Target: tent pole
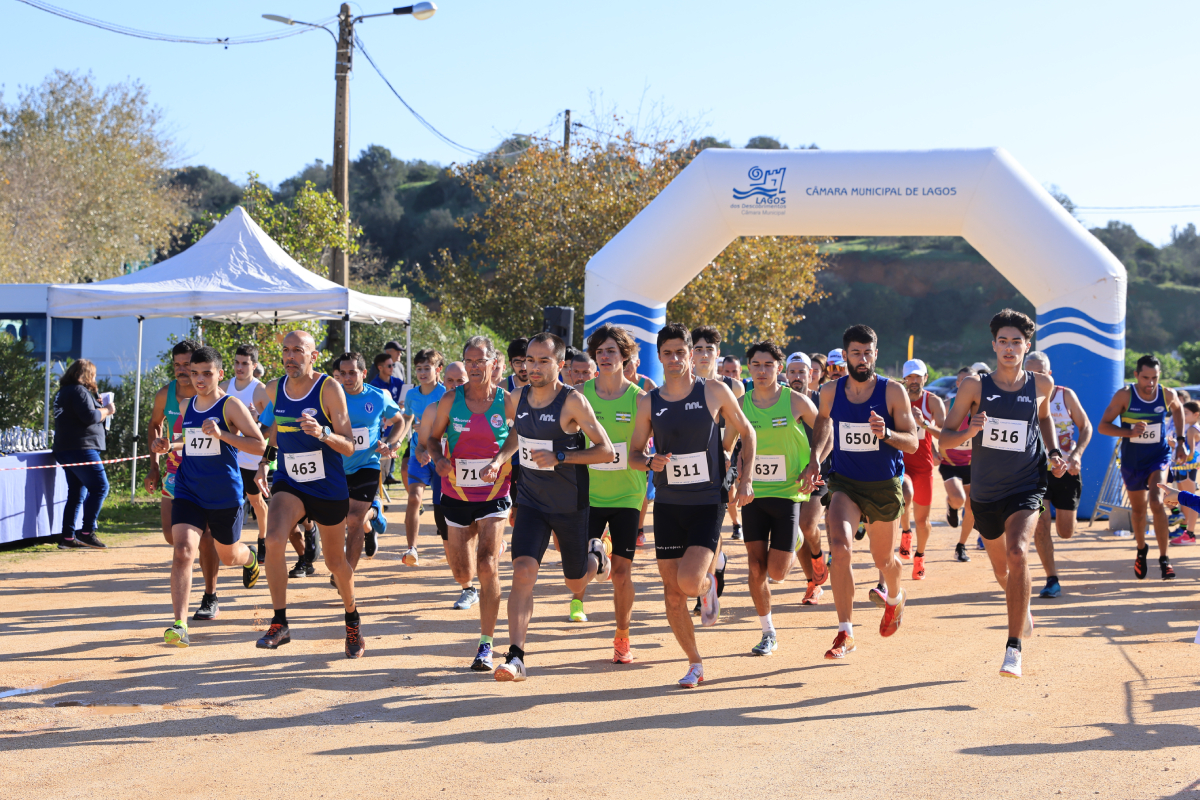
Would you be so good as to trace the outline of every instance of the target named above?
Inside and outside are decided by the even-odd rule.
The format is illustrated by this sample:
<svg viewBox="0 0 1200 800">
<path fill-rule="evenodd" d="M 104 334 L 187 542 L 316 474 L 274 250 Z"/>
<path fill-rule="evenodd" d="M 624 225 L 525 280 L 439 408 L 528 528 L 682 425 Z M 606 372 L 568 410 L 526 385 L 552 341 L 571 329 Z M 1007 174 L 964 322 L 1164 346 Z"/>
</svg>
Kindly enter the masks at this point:
<svg viewBox="0 0 1200 800">
<path fill-rule="evenodd" d="M 138 315 L 137 320 L 138 327 L 134 414 L 133 423 L 131 474 L 131 503 L 135 499 L 137 482 L 137 457 L 140 413 L 140 394 L 142 371 L 143 337 L 143 323 L 144 317 Z"/>
<path fill-rule="evenodd" d="M 411 329 L 411 318 L 406 324 L 406 361 L 407 365 L 406 380 L 411 383 L 413 380 L 412 364 Z"/>
<path fill-rule="evenodd" d="M 47 312 L 46 323 L 45 373 L 44 398 L 44 433 L 47 438 L 47 446 L 48 444 L 48 437 L 50 414 L 50 388 L 51 384 L 52 346 L 51 340 L 52 336 L 52 319 Z"/>
<path fill-rule="evenodd" d="M 351 323 L 349 314 L 344 316 L 343 331 L 344 348 L 343 352 L 351 352 Z"/>
</svg>

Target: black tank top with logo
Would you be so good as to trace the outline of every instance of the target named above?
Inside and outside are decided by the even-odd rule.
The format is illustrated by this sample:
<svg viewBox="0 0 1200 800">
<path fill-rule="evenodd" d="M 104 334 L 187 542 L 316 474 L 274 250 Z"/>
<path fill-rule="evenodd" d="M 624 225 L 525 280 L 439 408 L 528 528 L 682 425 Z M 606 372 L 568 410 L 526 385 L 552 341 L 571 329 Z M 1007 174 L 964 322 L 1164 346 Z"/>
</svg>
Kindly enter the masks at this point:
<svg viewBox="0 0 1200 800">
<path fill-rule="evenodd" d="M 568 452 L 583 449 L 586 444 L 582 432 L 568 434 L 564 432 L 561 421 L 563 405 L 570 394 L 575 391 L 574 387 L 563 385 L 554 400 L 546 407 L 536 408 L 529 404 L 528 395 L 531 387 L 527 385 L 520 389 L 514 429 L 519 438 L 518 457 L 522 466 L 520 479 L 517 483 L 517 505 L 535 508 L 546 513 L 571 513 L 586 508 L 589 503 L 589 471 L 587 465 L 560 463 L 549 469 L 538 468 L 530 458 L 529 453 L 534 450 L 544 450 Z"/>
<path fill-rule="evenodd" d="M 1034 491 L 1043 484 L 1047 467 L 1047 456 L 1039 432 L 1036 375 L 1027 371 L 1025 384 L 1013 393 L 1000 389 L 990 374 L 981 377 L 980 411 L 987 414 L 988 420 L 984 429 L 972 439 L 971 499 L 983 503 L 994 502 L 1018 493 Z"/>
<path fill-rule="evenodd" d="M 693 505 L 718 504 L 722 501 L 722 487 L 725 475 L 725 459 L 722 451 L 719 427 L 707 405 L 705 394 L 705 379 L 696 378 L 690 395 L 679 401 L 666 401 L 661 395 L 661 387 L 651 391 L 651 421 L 656 453 L 671 453 L 672 460 L 663 471 L 652 473 L 657 503 Z"/>
</svg>

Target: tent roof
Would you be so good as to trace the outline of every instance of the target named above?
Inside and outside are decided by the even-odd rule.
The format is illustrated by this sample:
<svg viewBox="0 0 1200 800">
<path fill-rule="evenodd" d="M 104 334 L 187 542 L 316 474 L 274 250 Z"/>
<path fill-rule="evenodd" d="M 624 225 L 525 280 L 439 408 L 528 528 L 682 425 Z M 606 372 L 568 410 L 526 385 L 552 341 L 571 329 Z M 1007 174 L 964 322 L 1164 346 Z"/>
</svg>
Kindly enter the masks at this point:
<svg viewBox="0 0 1200 800">
<path fill-rule="evenodd" d="M 368 295 L 342 287 L 300 266 L 250 218 L 249 214 L 239 205 L 199 241 L 180 254 L 138 272 L 90 284 L 52 285 L 48 290 L 48 314 L 52 317 L 76 318 L 126 316 L 159 317 L 198 317 L 209 320 L 244 323 L 346 318 L 358 322 L 409 322 L 411 314 L 410 299 Z"/>
</svg>

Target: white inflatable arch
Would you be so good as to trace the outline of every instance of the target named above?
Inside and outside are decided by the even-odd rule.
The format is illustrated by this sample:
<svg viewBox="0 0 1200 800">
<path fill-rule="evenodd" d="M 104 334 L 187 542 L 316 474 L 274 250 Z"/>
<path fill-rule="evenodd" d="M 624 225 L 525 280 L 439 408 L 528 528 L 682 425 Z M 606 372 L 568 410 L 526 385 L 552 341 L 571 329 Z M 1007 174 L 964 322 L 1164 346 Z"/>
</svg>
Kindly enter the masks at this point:
<svg viewBox="0 0 1200 800">
<path fill-rule="evenodd" d="M 585 289 L 585 333 L 608 321 L 630 329 L 639 340 L 643 372 L 657 379 L 662 373 L 655 349 L 656 333 L 666 321 L 666 303 L 737 237 L 761 235 L 904 236 L 919 235 L 962 236 L 1032 302 L 1037 311 L 1037 347 L 1048 354 L 1056 382 L 1074 389 L 1094 421 L 1124 379 L 1126 272 L 1122 264 L 1002 149 L 860 152 L 707 149 L 700 154 L 675 180 L 587 263 Z M 1084 509 L 1092 506 L 1112 450 L 1111 439 L 1097 437 L 1084 456 Z M 871 323 L 871 319 L 846 319 L 845 324 Z"/>
</svg>

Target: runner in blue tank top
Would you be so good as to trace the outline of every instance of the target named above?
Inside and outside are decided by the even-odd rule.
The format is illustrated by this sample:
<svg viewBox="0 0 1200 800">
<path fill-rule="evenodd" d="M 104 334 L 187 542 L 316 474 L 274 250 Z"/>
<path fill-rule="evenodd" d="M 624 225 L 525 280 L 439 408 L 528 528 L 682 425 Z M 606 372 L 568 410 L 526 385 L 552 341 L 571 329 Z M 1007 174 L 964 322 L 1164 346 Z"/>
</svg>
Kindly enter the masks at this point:
<svg viewBox="0 0 1200 800">
<path fill-rule="evenodd" d="M 1008 639 L 1000 675 L 1021 678 L 1021 638 L 1031 636 L 1033 623 L 1029 612 L 1030 582 L 1027 553 L 1044 497 L 1048 468 L 1061 472 L 1067 465 L 1058 449 L 1049 403 L 1055 389 L 1051 376 L 1024 371 L 1024 361 L 1036 328 L 1031 318 L 1020 312 L 1005 308 L 991 319 L 992 346 L 997 358 L 997 370 L 989 375 L 967 377 L 962 383 L 939 436 L 939 446 L 945 452 L 972 438 L 971 490 L 970 501 L 975 528 L 982 535 L 996 578 L 1005 592 L 1008 618 Z M 1056 443 L 1048 455 L 1042 441 Z M 969 414 L 971 419 L 965 429 L 958 430 Z"/>
<path fill-rule="evenodd" d="M 832 451 L 832 472 L 825 476 L 829 491 L 821 500 L 828 507 L 827 530 L 832 557 L 831 576 L 839 628 L 832 647 L 825 654 L 826 659 L 840 659 L 856 649 L 852 627 L 854 580 L 851 559 L 852 537 L 865 517 L 873 562 L 882 574 L 887 592 L 879 635 L 892 636 L 901 624 L 906 596 L 899 586 L 901 566 L 894 554 L 896 535 L 903 502 L 901 477 L 903 469 L 902 452 L 915 453 L 919 439 L 908 396 L 902 384 L 874 373 L 878 353 L 876 333 L 866 325 L 853 325 L 842 334 L 848 374 L 820 387 L 819 415 L 813 430 L 813 457 L 804 475 L 811 477 L 820 471 L 820 462 Z"/>
<path fill-rule="evenodd" d="M 223 376 L 221 355 L 212 347 L 201 347 L 190 353 L 189 377 L 196 394 L 187 402 L 182 418 L 183 439 L 172 443 L 168 435 L 152 441 L 152 453 L 163 454 L 173 450 L 182 452 L 171 510 L 171 529 L 174 554 L 171 570 L 171 594 L 175 622 L 164 634 L 165 643 L 181 647 L 189 646 L 187 615 L 191 589 L 193 566 L 203 533 L 209 529 L 221 562 L 228 566 L 243 566 L 243 586 L 252 588 L 260 575 L 256 552 L 239 542 L 243 521 L 243 486 L 237 460 L 238 450 L 261 456 L 266 448 L 266 443 L 248 408 L 236 398 L 226 394 L 219 386 Z"/>
<path fill-rule="evenodd" d="M 1179 464 L 1187 459 L 1186 438 L 1180 434 L 1172 441 L 1167 439 L 1166 421 L 1172 419 L 1176 433 L 1182 434 L 1185 430 L 1180 399 L 1174 390 L 1160 385 L 1161 365 L 1153 355 L 1143 355 L 1136 363 L 1135 382 L 1118 390 L 1103 414 L 1097 430 L 1100 435 L 1119 437 L 1121 441 L 1121 474 L 1130 499 L 1132 527 L 1136 542 L 1135 576 L 1140 579 L 1146 578 L 1148 547 L 1145 541 L 1148 516 L 1152 515 L 1159 552 L 1159 561 L 1163 580 L 1175 577 L 1167 555 L 1169 541 L 1169 524 L 1159 483 L 1165 481 L 1172 458 Z"/>
<path fill-rule="evenodd" d="M 608 580 L 611 564 L 601 539 L 588 539 L 589 465 L 611 463 L 615 452 L 609 437 L 582 393 L 562 383 L 559 376 L 564 364 L 566 346 L 562 339 L 552 333 L 539 333 L 528 341 L 526 363 L 529 385 L 506 397 L 505 417 L 514 420 L 513 434 L 481 473 L 483 480 L 496 481 L 505 462 L 516 453 L 523 469 L 512 539 L 513 578 L 508 601 L 510 645 L 505 664 L 497 667 L 494 674 L 497 681 L 523 681 L 527 675 L 524 663 L 526 638 L 533 611 L 533 592 L 541 562 L 553 533 L 557 538 L 566 588 L 578 596 L 592 580 Z M 587 448 L 584 436 L 594 444 Z"/>
<path fill-rule="evenodd" d="M 258 640 L 257 647 L 272 649 L 291 641 L 286 613 L 288 572 L 285 560 L 285 548 L 290 532 L 305 516 L 319 527 L 325 564 L 334 577 L 345 608 L 346 657 L 357 658 L 365 651 L 359 627 L 359 618 L 354 595 L 353 571 L 345 556 L 345 520 L 349 507 L 349 494 L 342 459 L 354 456 L 353 432 L 344 391 L 336 381 L 314 369 L 319 354 L 311 334 L 301 330 L 289 332 L 281 344 L 285 376 L 266 386 L 274 417 L 268 434 L 272 444 L 259 467 L 259 475 L 265 477 L 266 466 L 278 452 L 277 470 L 269 504 L 266 569 L 274 613 L 268 632 Z"/>
<path fill-rule="evenodd" d="M 692 370 L 692 339 L 687 327 L 671 322 L 658 333 L 657 346 L 664 373 L 664 385 L 638 398 L 629 462 L 635 469 L 652 471 L 657 493 L 654 512 L 655 546 L 668 620 L 677 641 L 689 659 L 689 669 L 679 685 L 692 689 L 704 680 L 703 666 L 687 604 L 688 597 L 702 597 L 702 625 L 715 625 L 719 616 L 716 580 L 712 575 L 724 513 L 722 497 L 725 460 L 718 431 L 717 417 L 723 416 L 742 439 L 742 462 L 745 472 L 738 487 L 737 502 L 743 505 L 753 500 L 752 482 L 756 436 L 732 391 L 721 382 L 695 377 Z M 655 455 L 646 454 L 651 435 L 655 442 Z"/>
</svg>

